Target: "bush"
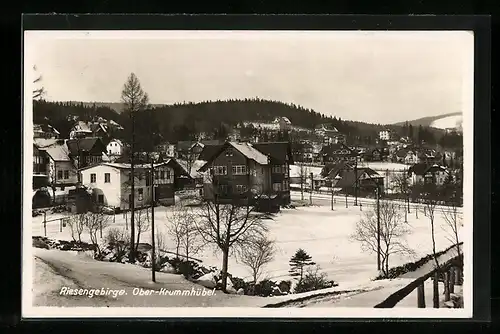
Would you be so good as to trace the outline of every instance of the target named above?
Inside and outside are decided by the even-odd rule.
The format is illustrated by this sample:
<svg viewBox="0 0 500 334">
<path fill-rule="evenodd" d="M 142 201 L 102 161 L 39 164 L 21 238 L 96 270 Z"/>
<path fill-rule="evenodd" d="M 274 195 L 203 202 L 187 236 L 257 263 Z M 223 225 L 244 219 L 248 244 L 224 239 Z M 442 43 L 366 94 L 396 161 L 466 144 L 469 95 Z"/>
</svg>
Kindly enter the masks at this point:
<svg viewBox="0 0 500 334">
<path fill-rule="evenodd" d="M 43 240 L 39 238 L 33 238 L 32 241 L 32 246 L 38 248 L 49 249 L 49 247 L 47 243 Z"/>
<path fill-rule="evenodd" d="M 333 287 L 339 285 L 331 280 L 327 280 L 327 275 L 323 272 L 319 272 L 319 266 L 315 266 L 317 267 L 313 270 L 308 270 L 302 280 L 298 282 L 294 290 L 295 293 L 299 293 L 318 290 Z"/>
<path fill-rule="evenodd" d="M 291 281 L 287 280 L 287 281 L 284 280 L 280 282 L 278 286 L 281 292 L 284 293 L 290 293 L 291 289 Z"/>
</svg>

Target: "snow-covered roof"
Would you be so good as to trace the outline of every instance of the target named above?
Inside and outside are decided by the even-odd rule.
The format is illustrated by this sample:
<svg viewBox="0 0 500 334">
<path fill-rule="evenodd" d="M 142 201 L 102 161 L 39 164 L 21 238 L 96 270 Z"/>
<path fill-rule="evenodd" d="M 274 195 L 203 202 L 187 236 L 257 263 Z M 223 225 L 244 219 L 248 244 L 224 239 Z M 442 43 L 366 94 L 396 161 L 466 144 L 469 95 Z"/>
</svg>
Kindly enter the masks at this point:
<svg viewBox="0 0 500 334">
<path fill-rule="evenodd" d="M 261 165 L 267 165 L 268 163 L 268 157 L 261 152 L 255 148 L 249 143 L 229 142 L 230 145 L 237 150 L 246 157 L 250 159 L 255 161 Z"/>
<path fill-rule="evenodd" d="M 58 141 L 58 139 L 52 138 L 34 138 L 33 141 L 34 143 L 39 149 L 47 147 L 54 145 L 56 145 Z"/>
<path fill-rule="evenodd" d="M 63 145 L 55 145 L 43 148 L 44 151 L 55 161 L 71 161 L 70 157 L 69 156 L 69 151 L 66 145 L 62 144 Z"/>
<path fill-rule="evenodd" d="M 111 139 L 108 144 L 108 145 L 113 142 L 114 142 L 120 145 L 121 146 L 123 146 L 123 144 L 121 140 L 117 139 Z"/>
</svg>

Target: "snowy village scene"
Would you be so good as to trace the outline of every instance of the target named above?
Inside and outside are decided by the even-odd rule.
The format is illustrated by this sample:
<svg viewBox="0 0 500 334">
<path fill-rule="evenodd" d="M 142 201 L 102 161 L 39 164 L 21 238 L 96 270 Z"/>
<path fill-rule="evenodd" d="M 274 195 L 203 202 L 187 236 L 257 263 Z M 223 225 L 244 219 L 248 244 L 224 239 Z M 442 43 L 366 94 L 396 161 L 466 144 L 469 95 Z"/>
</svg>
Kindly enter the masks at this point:
<svg viewBox="0 0 500 334">
<path fill-rule="evenodd" d="M 329 317 L 362 308 L 361 315 L 394 316 L 398 311 L 407 316 L 462 316 L 471 310 L 472 158 L 471 108 L 473 36 L 465 32 L 323 32 L 223 31 L 103 32 L 29 32 L 25 33 L 25 67 L 23 223 L 23 308 L 30 314 L 84 316 L 81 307 L 95 315 L 214 316 L 319 315 Z"/>
</svg>

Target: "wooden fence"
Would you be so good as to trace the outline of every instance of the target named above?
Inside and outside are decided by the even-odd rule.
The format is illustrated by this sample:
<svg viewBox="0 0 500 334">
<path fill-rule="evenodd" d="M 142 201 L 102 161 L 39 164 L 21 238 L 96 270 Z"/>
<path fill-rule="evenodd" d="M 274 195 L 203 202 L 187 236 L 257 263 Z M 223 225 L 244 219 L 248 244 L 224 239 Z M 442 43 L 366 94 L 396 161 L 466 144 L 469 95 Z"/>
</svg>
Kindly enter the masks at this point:
<svg viewBox="0 0 500 334">
<path fill-rule="evenodd" d="M 406 286 L 392 294 L 386 299 L 374 307 L 377 308 L 392 308 L 416 289 L 417 289 L 417 298 L 416 302 L 418 308 L 426 308 L 425 292 L 424 287 L 426 281 L 431 277 L 433 281 L 433 298 L 432 302 L 433 308 L 440 308 L 440 299 L 439 282 L 442 278 L 444 285 L 444 301 L 447 302 L 451 300 L 451 296 L 455 291 L 455 286 L 463 284 L 463 255 L 461 251 L 463 242 L 448 249 L 449 252 L 456 252 L 457 248 L 460 249 L 460 253 L 436 267 L 435 266 L 424 275 L 416 279 Z M 428 261 L 435 261 L 433 258 Z"/>
</svg>

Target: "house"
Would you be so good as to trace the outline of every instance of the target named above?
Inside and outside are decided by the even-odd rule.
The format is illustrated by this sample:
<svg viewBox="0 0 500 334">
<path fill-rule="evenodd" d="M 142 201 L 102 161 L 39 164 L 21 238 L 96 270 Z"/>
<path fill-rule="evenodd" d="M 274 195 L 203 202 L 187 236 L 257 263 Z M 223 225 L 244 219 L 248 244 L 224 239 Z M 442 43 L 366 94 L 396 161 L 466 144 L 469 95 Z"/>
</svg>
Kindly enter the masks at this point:
<svg viewBox="0 0 500 334">
<path fill-rule="evenodd" d="M 346 140 L 346 136 L 338 131 L 337 128 L 330 124 L 320 124 L 315 127 L 314 132 L 315 134 L 323 139 L 323 144 L 327 145 L 331 144 L 335 144 L 344 143 L 345 145 Z"/>
<path fill-rule="evenodd" d="M 155 150 L 161 155 L 165 157 L 171 158 L 175 158 L 176 156 L 176 146 L 167 142 L 166 143 L 160 144 L 156 146 Z"/>
<path fill-rule="evenodd" d="M 75 185 L 78 181 L 78 174 L 73 160 L 70 156 L 69 150 L 65 140 L 55 140 L 55 141 L 40 139 L 34 139 L 33 162 L 33 174 L 43 174 L 48 176 L 49 183 L 54 187 L 60 187 L 62 188 Z"/>
<path fill-rule="evenodd" d="M 107 149 L 105 145 L 101 139 L 96 137 L 87 137 L 85 138 L 78 138 L 67 140 L 66 144 L 69 150 L 69 154 L 72 159 L 76 162 L 78 169 L 89 166 L 89 165 L 98 164 L 103 161 L 103 153 L 105 153 Z"/>
<path fill-rule="evenodd" d="M 333 162 L 344 161 L 356 161 L 358 155 L 355 151 L 348 147 L 344 144 L 331 144 L 323 147 L 320 153 L 322 157 L 322 161 L 324 164 Z"/>
<path fill-rule="evenodd" d="M 123 130 L 122 126 L 116 122 L 112 120 L 107 120 L 101 117 L 98 117 L 88 122 L 84 121 L 77 121 L 71 129 L 70 132 L 70 139 L 92 137 L 97 137 L 101 138 L 105 140 L 113 136 L 113 134 L 116 135 Z"/>
<path fill-rule="evenodd" d="M 416 184 L 431 183 L 437 185 L 442 185 L 445 181 L 446 177 L 448 176 L 449 172 L 445 167 L 437 164 L 430 165 L 425 163 L 419 163 L 410 167 L 408 171 L 408 175 L 410 176 L 411 182 L 414 186 Z"/>
<path fill-rule="evenodd" d="M 395 155 L 396 157 L 396 162 L 407 164 L 412 165 L 410 164 L 415 164 L 419 163 L 419 160 L 418 151 L 409 147 L 408 147 L 397 150 Z"/>
<path fill-rule="evenodd" d="M 442 155 L 438 152 L 436 150 L 430 149 L 421 148 L 418 152 L 418 156 L 419 162 L 430 164 L 442 162 Z"/>
<path fill-rule="evenodd" d="M 80 169 L 82 184 L 91 189 L 94 200 L 98 204 L 125 210 L 130 208 L 131 204 L 131 168 L 130 164 L 120 163 L 101 163 L 88 166 Z M 154 173 L 154 177 L 153 186 L 151 183 L 151 165 L 147 164 L 134 165 L 134 182 L 135 190 L 134 207 L 139 208 L 151 205 L 151 196 L 152 186 L 154 188 L 155 201 L 167 205 L 172 205 L 175 201 L 174 197 L 175 189 L 174 181 L 175 177 L 175 170 L 179 167 L 173 159 L 153 165 Z"/>
<path fill-rule="evenodd" d="M 313 162 L 314 154 L 314 148 L 312 144 L 305 142 L 295 142 L 291 144 L 291 145 L 293 160 L 296 162 L 302 162 L 311 163 Z"/>
<path fill-rule="evenodd" d="M 91 137 L 93 135 L 92 131 L 87 123 L 83 121 L 79 121 L 71 128 L 69 136 L 70 138 L 71 139 Z"/>
<path fill-rule="evenodd" d="M 218 140 L 203 140 L 201 141 L 179 141 L 176 146 L 177 156 L 182 159 L 189 160 L 198 160 L 199 156 L 203 149 L 207 145 L 218 145 L 222 142 Z"/>
<path fill-rule="evenodd" d="M 59 138 L 60 134 L 55 128 L 48 124 L 33 124 L 33 138 L 57 139 Z"/>
<path fill-rule="evenodd" d="M 294 163 L 291 147 L 289 142 L 269 142 L 265 143 L 259 143 L 252 146 L 269 157 L 268 158 L 270 164 L 271 174 L 270 179 L 273 192 L 278 195 L 278 200 L 281 205 L 289 205 L 291 201 L 290 196 L 290 165 Z"/>
<path fill-rule="evenodd" d="M 111 139 L 106 146 L 106 151 L 107 155 L 112 156 L 120 156 L 122 153 L 124 145 L 123 144 L 120 139 Z"/>
<path fill-rule="evenodd" d="M 292 127 L 292 124 L 290 120 L 286 117 L 277 117 L 273 122 L 273 124 L 276 124 L 279 131 L 290 131 Z"/>
<path fill-rule="evenodd" d="M 361 196 L 369 194 L 374 194 L 378 189 L 382 195 L 384 192 L 384 177 L 380 175 L 375 171 L 366 167 L 360 168 L 343 168 L 336 177 L 340 176 L 340 178 L 334 187 L 342 189 L 342 192 L 348 194 L 355 194 L 357 189 L 358 196 Z"/>
<path fill-rule="evenodd" d="M 254 144 L 238 142 L 227 142 L 214 148 L 211 156 L 203 154 L 207 161 L 198 171 L 207 172 L 204 184 L 204 197 L 210 201 L 216 197 L 221 200 L 247 199 L 256 195 L 277 195 L 283 203 L 289 202 L 289 163 L 293 161 L 290 148 L 288 143 L 264 143 Z"/>
<path fill-rule="evenodd" d="M 389 129 L 386 129 L 379 131 L 379 139 L 385 141 L 389 141 L 391 138 L 391 131 Z"/>
<path fill-rule="evenodd" d="M 364 161 L 373 162 L 385 161 L 389 155 L 389 151 L 388 148 L 380 147 L 376 147 L 372 148 L 369 148 L 365 150 L 362 154 L 363 159 Z"/>
</svg>

